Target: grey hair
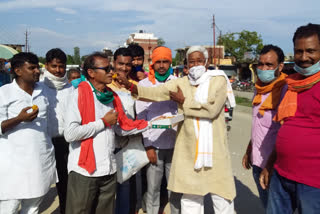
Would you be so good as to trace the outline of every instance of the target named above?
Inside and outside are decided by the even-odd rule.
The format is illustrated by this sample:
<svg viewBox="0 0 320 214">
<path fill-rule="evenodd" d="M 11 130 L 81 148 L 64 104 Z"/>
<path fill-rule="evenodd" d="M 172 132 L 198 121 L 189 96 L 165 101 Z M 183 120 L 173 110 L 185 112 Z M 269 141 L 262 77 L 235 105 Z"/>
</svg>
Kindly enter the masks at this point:
<svg viewBox="0 0 320 214">
<path fill-rule="evenodd" d="M 199 52 L 203 53 L 204 56 L 207 62 L 208 58 L 208 53 L 207 49 L 202 46 L 191 46 L 188 50 L 186 54 L 187 62 L 188 60 L 188 58 L 191 53 L 195 52 Z"/>
</svg>

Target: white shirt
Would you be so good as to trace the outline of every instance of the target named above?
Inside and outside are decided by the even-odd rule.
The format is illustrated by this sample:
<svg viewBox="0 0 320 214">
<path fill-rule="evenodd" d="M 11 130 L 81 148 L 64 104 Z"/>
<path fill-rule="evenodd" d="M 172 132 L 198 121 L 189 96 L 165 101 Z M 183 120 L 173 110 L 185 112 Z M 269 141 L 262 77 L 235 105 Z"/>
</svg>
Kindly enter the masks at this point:
<svg viewBox="0 0 320 214">
<path fill-rule="evenodd" d="M 100 119 L 108 112 L 114 109 L 112 102 L 107 105 L 102 104 L 101 102 L 97 100 L 95 94 L 93 94 L 94 98 L 95 112 L 95 121 L 89 123 L 85 125 L 81 125 L 82 118 L 81 118 L 78 106 L 78 88 L 72 92 L 72 93 L 68 100 L 68 108 L 66 109 L 65 120 L 65 124 L 64 135 L 67 142 L 70 142 L 69 148 L 68 167 L 68 172 L 74 171 L 82 175 L 87 176 L 93 177 L 102 176 L 113 174 L 116 172 L 116 162 L 114 154 L 115 144 L 115 134 L 113 128 L 105 128 L 103 121 Z M 96 169 L 91 175 L 84 169 L 78 166 L 79 159 L 81 146 L 81 140 L 83 140 L 92 137 L 93 135 L 93 146 L 95 157 Z"/>
<path fill-rule="evenodd" d="M 20 88 L 14 79 L 12 83 L 5 85 L 0 88 L 0 128 L 2 122 L 15 117 L 20 113 L 23 108 L 31 106 L 35 104 L 39 109 L 38 117 L 31 122 L 22 122 L 5 133 L 0 132 L 0 200 L 21 199 L 34 198 L 43 196 L 49 191 L 51 184 L 55 183 L 56 179 L 56 167 L 54 153 L 54 149 L 49 136 L 47 128 L 48 100 L 46 97 L 46 92 L 43 87 L 37 83 L 33 92 L 32 96 Z"/>
<path fill-rule="evenodd" d="M 68 108 L 67 103 L 67 99 L 74 89 L 72 85 L 68 83 L 63 88 L 59 90 L 54 88 L 52 88 L 45 84 L 45 82 L 41 82 L 40 84 L 43 84 L 46 89 L 47 95 L 48 93 L 49 109 L 48 114 L 49 122 L 49 126 L 48 128 L 49 134 L 52 138 L 56 137 L 63 136 L 64 123 L 64 119 L 65 109 Z"/>
</svg>

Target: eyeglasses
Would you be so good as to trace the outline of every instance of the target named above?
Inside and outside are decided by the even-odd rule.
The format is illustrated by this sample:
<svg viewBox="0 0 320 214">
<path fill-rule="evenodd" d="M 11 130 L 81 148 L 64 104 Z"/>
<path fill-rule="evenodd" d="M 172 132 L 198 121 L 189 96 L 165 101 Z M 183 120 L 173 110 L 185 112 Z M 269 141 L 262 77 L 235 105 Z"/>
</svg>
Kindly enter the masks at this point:
<svg viewBox="0 0 320 214">
<path fill-rule="evenodd" d="M 110 66 L 105 66 L 107 67 L 93 67 L 90 69 L 101 69 L 105 71 L 107 73 L 109 73 L 111 70 Z"/>
</svg>

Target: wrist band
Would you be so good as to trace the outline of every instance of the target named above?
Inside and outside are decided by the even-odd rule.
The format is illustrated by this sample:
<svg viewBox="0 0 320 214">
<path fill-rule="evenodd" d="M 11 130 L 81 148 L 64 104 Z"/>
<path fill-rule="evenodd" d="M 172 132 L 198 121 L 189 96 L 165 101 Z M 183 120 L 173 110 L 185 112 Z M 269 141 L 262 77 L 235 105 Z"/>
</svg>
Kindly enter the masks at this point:
<svg viewBox="0 0 320 214">
<path fill-rule="evenodd" d="M 111 125 L 103 118 L 100 119 L 103 121 L 103 122 L 106 128 L 107 127 L 111 127 Z"/>
</svg>

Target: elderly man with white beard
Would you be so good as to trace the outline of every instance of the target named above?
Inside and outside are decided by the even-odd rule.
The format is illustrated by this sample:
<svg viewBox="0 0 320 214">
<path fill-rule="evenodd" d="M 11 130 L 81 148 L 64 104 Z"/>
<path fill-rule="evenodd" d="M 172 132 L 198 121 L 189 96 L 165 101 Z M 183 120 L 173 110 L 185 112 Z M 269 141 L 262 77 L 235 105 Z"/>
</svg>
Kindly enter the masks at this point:
<svg viewBox="0 0 320 214">
<path fill-rule="evenodd" d="M 182 214 L 204 213 L 203 202 L 204 195 L 210 194 L 213 201 L 214 210 L 216 214 L 234 214 L 234 207 L 233 200 L 236 194 L 235 189 L 234 179 L 232 174 L 231 163 L 227 142 L 224 114 L 224 105 L 227 100 L 232 107 L 236 106 L 230 83 L 222 70 L 207 70 L 208 54 L 207 50 L 200 46 L 192 46 L 187 52 L 187 63 L 189 70 L 189 74 L 185 77 L 169 81 L 157 87 L 147 88 L 131 84 L 126 78 L 118 77 L 133 94 L 137 94 L 139 99 L 145 99 L 154 101 L 175 100 L 178 104 L 178 112 L 184 114 L 184 121 L 179 124 L 168 185 L 168 189 L 174 192 L 183 193 L 181 204 L 181 208 Z"/>
</svg>

